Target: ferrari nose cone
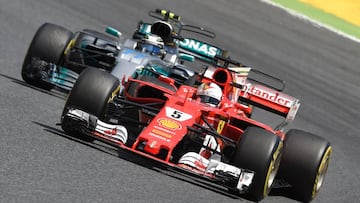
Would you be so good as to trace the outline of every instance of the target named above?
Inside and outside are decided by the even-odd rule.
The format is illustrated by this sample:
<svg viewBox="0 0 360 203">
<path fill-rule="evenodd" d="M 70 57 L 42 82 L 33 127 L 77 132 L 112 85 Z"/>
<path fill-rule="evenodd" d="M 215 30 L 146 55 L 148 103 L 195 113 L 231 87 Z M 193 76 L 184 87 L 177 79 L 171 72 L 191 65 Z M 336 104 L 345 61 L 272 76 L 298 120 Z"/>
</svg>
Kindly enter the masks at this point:
<svg viewBox="0 0 360 203">
<path fill-rule="evenodd" d="M 155 141 L 157 140 L 153 140 L 148 142 L 147 142 L 144 148 L 144 150 L 145 152 L 150 154 L 155 155 L 159 154 L 160 150 L 160 146 L 159 142 Z"/>
</svg>

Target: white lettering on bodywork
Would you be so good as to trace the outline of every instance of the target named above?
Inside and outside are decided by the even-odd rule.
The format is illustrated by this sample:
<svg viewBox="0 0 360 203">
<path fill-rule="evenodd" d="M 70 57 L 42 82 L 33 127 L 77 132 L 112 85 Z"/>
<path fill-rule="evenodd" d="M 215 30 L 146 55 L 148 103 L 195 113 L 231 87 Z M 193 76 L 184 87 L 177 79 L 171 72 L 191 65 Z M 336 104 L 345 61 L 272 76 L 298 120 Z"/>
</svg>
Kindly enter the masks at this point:
<svg viewBox="0 0 360 203">
<path fill-rule="evenodd" d="M 188 49 L 192 49 L 202 53 L 209 56 L 215 56 L 218 50 L 217 48 L 206 44 L 205 43 L 194 40 L 188 39 L 184 39 L 184 40 L 180 42 L 181 46 L 187 47 Z"/>
<path fill-rule="evenodd" d="M 252 84 L 246 92 L 252 95 L 260 97 L 264 99 L 275 103 L 280 105 L 285 106 L 290 108 L 292 105 L 294 101 L 290 99 L 286 98 L 286 95 L 280 93 L 280 92 L 268 90 L 264 87 L 260 87 L 253 85 Z"/>
</svg>

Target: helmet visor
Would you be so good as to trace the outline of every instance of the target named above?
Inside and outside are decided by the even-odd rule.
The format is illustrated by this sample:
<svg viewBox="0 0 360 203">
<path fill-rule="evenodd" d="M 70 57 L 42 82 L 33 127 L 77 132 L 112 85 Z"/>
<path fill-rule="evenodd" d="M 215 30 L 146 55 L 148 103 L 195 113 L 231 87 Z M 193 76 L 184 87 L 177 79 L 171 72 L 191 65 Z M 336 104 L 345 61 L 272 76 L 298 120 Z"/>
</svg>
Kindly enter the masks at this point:
<svg viewBox="0 0 360 203">
<path fill-rule="evenodd" d="M 220 102 L 221 101 L 217 99 L 209 96 L 204 95 L 200 95 L 201 102 L 209 104 L 212 104 L 217 106 Z"/>
</svg>

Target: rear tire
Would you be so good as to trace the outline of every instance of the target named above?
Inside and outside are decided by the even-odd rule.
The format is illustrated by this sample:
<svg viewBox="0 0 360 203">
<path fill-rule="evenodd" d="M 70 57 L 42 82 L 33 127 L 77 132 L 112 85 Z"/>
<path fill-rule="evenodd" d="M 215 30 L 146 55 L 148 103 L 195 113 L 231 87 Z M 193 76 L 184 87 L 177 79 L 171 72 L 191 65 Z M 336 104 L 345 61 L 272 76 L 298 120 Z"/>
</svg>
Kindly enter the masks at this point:
<svg viewBox="0 0 360 203">
<path fill-rule="evenodd" d="M 330 143 L 326 140 L 316 135 L 304 131 L 292 129 L 287 134 L 284 143 L 284 151 L 279 172 L 279 178 L 285 179 L 288 183 L 292 185 L 293 189 L 292 189 L 294 197 L 300 201 L 308 202 L 314 199 L 322 186 L 329 163 L 332 150 Z"/>
<path fill-rule="evenodd" d="M 99 119 L 103 119 L 106 107 L 108 102 L 119 90 L 120 81 L 115 77 L 109 73 L 103 70 L 92 68 L 87 68 L 81 73 L 69 95 L 63 110 L 62 117 L 63 119 L 65 112 L 66 114 L 69 108 L 76 108 L 86 112 L 95 116 Z M 62 120 L 62 129 L 66 132 L 70 134 L 74 133 L 71 126 L 66 121 Z"/>
<path fill-rule="evenodd" d="M 30 67 L 31 62 L 33 57 L 36 57 L 47 62 L 56 64 L 60 64 L 64 53 L 65 49 L 72 38 L 73 33 L 65 28 L 54 24 L 49 23 L 45 23 L 41 25 L 35 34 L 31 42 L 24 59 L 21 72 L 23 80 L 32 85 L 45 89 L 50 90 L 54 85 L 45 82 L 38 78 L 29 77 L 28 73 L 31 72 Z"/>
<path fill-rule="evenodd" d="M 249 126 L 241 137 L 234 156 L 232 161 L 233 165 L 242 168 L 251 170 L 255 172 L 255 174 L 252 185 L 251 185 L 249 190 L 249 194 L 254 200 L 259 201 L 266 197 L 270 191 L 279 167 L 282 153 L 282 147 L 283 145 L 281 139 L 276 135 L 261 128 Z"/>
</svg>

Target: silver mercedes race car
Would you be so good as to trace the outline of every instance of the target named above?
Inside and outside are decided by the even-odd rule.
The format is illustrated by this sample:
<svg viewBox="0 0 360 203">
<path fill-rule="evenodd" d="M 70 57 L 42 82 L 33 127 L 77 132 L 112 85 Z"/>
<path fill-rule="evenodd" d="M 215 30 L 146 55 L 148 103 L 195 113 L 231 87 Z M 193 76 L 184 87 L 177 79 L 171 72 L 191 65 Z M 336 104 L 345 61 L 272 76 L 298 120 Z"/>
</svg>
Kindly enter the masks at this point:
<svg viewBox="0 0 360 203">
<path fill-rule="evenodd" d="M 168 11 L 157 9 L 154 11 L 150 11 L 149 15 L 157 20 L 153 23 L 148 23 L 140 21 L 136 30 L 131 38 L 124 38 L 119 31 L 108 26 L 104 34 L 94 30 L 85 29 L 74 33 L 61 26 L 49 23 L 44 23 L 37 31 L 34 36 L 26 54 L 21 71 L 22 77 L 29 84 L 45 89 L 49 90 L 56 86 L 64 90 L 71 90 L 79 75 L 83 70 L 89 67 L 97 68 L 109 72 L 121 80 L 131 76 L 136 77 L 137 73 L 155 75 L 159 74 L 176 79 L 176 82 L 180 84 L 194 74 L 194 70 L 187 65 L 185 67 L 184 62 L 192 62 L 197 58 L 211 63 L 215 55 L 220 55 L 225 51 L 217 47 L 199 40 L 192 38 L 185 38 L 181 35 L 186 31 L 211 38 L 215 38 L 215 34 L 201 27 L 191 25 L 187 25 L 180 21 L 180 16 Z"/>
</svg>

